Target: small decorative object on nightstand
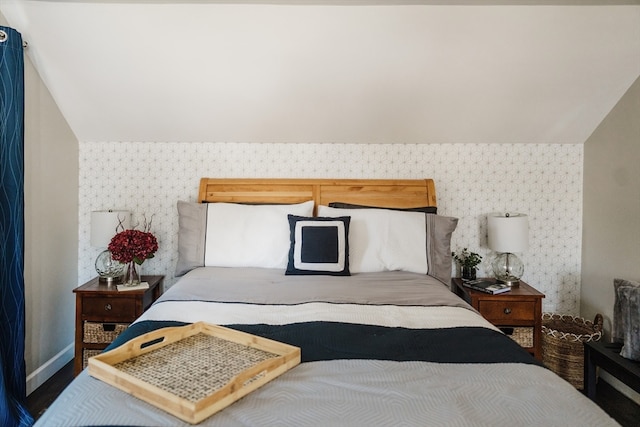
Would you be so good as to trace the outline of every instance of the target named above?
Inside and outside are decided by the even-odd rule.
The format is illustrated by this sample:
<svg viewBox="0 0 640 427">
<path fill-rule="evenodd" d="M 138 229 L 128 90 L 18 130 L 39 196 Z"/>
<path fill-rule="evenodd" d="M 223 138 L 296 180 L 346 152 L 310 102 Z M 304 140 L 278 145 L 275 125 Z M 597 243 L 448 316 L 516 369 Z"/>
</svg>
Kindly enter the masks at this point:
<svg viewBox="0 0 640 427">
<path fill-rule="evenodd" d="M 511 334 L 512 338 L 539 360 L 542 360 L 542 299 L 544 295 L 521 280 L 520 286 L 513 288 L 509 292 L 498 294 L 490 294 L 470 289 L 464 286 L 461 278 L 453 278 L 452 283 L 452 290 L 476 309 L 487 320 L 504 331 Z M 490 278 L 482 280 L 494 280 Z"/>
<path fill-rule="evenodd" d="M 79 374 L 86 365 L 88 358 L 101 352 L 132 322 L 137 318 L 161 295 L 164 276 L 157 275 L 155 276 L 143 276 L 142 279 L 149 284 L 148 289 L 119 292 L 114 286 L 110 286 L 96 278 L 73 290 L 76 296 L 75 345 L 74 375 Z"/>
<path fill-rule="evenodd" d="M 156 237 L 150 232 L 153 216 L 151 220 L 147 221 L 145 216 L 143 230 L 129 229 L 121 231 L 114 236 L 111 240 L 108 247 L 112 254 L 112 258 L 126 265 L 122 279 L 122 283 L 127 286 L 137 286 L 142 282 L 137 267 L 147 259 L 153 258 L 155 253 L 158 249 L 158 243 Z"/>
<path fill-rule="evenodd" d="M 463 250 L 457 253 L 453 252 L 452 255 L 455 261 L 460 265 L 463 279 L 474 280 L 476 279 L 476 271 L 478 268 L 477 266 L 482 262 L 482 256 L 474 252 L 469 251 L 467 248 L 463 248 Z"/>
</svg>

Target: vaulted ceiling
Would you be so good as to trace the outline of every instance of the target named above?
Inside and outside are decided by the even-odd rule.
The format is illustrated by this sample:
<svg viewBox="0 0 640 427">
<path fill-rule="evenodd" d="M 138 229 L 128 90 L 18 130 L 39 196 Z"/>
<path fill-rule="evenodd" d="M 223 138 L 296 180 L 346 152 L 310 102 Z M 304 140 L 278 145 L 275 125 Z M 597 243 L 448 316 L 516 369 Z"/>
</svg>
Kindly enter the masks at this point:
<svg viewBox="0 0 640 427">
<path fill-rule="evenodd" d="M 317 2 L 309 1 L 160 1 L 0 0 L 0 9 L 9 25 L 17 29 L 29 44 L 26 52 L 80 141 L 186 141 L 412 143 L 583 143 L 640 74 L 640 2 L 519 2 L 514 6 L 510 2 L 348 1 Z"/>
</svg>

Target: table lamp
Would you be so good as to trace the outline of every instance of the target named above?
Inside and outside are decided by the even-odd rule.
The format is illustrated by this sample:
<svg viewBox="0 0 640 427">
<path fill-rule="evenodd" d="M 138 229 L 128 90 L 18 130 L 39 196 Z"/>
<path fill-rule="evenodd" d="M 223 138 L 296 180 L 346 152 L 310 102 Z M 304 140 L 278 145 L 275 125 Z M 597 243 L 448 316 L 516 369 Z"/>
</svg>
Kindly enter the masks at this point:
<svg viewBox="0 0 640 427">
<path fill-rule="evenodd" d="M 519 213 L 492 213 L 488 215 L 488 245 L 490 249 L 498 253 L 492 264 L 493 271 L 497 281 L 514 287 L 519 285 L 519 281 L 524 271 L 524 266 L 522 262 L 514 253 L 526 251 L 528 244 L 528 219 L 527 215 Z"/>
<path fill-rule="evenodd" d="M 95 263 L 95 267 L 99 276 L 99 280 L 111 284 L 123 274 L 125 265 L 117 261 L 112 259 L 111 253 L 107 248 L 111 240 L 117 233 L 126 229 L 130 228 L 130 219 L 131 215 L 129 211 L 119 210 L 107 210 L 105 211 L 95 211 L 91 212 L 91 231 L 90 240 L 91 246 L 105 249 L 97 257 Z"/>
</svg>

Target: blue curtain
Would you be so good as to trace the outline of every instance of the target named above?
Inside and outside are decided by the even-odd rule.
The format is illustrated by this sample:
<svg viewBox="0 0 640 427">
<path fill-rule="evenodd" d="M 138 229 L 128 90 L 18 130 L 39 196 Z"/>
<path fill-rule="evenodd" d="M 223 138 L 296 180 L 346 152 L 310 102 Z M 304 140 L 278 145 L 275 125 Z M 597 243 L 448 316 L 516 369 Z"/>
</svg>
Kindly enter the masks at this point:
<svg viewBox="0 0 640 427">
<path fill-rule="evenodd" d="M 26 392 L 25 361 L 24 357 L 25 339 L 25 311 L 23 266 L 24 268 L 24 194 L 24 71 L 22 39 L 20 33 L 11 28 L 0 26 L 0 425 L 8 427 L 33 425 L 33 418 L 25 408 Z"/>
</svg>

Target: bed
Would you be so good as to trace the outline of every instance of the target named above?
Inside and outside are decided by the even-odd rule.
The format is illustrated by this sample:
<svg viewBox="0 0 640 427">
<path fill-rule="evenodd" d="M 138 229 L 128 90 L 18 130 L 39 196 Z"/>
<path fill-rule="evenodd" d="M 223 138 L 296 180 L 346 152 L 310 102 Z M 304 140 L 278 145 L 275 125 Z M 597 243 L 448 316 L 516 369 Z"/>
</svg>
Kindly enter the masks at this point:
<svg viewBox="0 0 640 427">
<path fill-rule="evenodd" d="M 564 380 L 542 366 L 537 360 L 488 322 L 450 290 L 451 260 L 450 240 L 458 219 L 437 214 L 434 180 L 218 179 L 202 178 L 197 203 L 178 201 L 179 227 L 179 257 L 175 274 L 181 278 L 109 347 L 114 349 L 136 336 L 165 327 L 181 326 L 203 321 L 300 347 L 302 363 L 200 423 L 218 426 L 396 425 L 473 426 L 531 425 L 596 426 L 617 425 L 614 420 Z M 172 415 L 88 375 L 86 368 L 65 390 L 37 422 L 38 426 L 90 425 L 167 426 L 189 425 Z"/>
</svg>

